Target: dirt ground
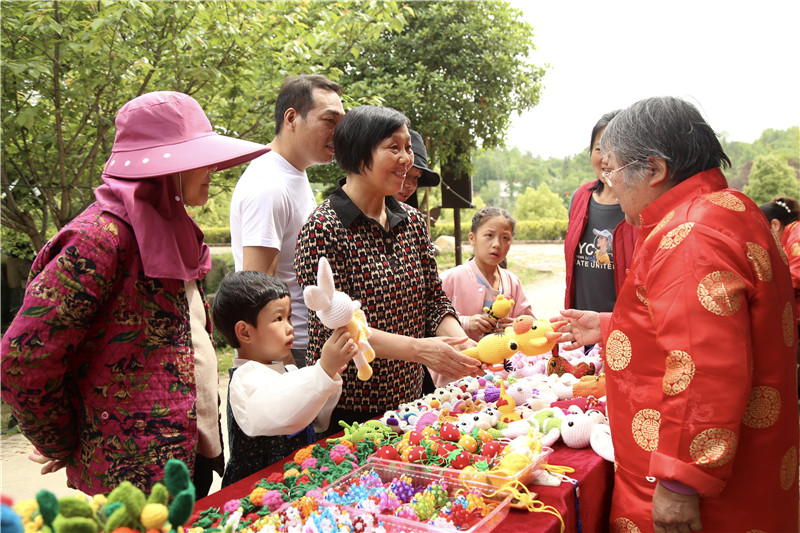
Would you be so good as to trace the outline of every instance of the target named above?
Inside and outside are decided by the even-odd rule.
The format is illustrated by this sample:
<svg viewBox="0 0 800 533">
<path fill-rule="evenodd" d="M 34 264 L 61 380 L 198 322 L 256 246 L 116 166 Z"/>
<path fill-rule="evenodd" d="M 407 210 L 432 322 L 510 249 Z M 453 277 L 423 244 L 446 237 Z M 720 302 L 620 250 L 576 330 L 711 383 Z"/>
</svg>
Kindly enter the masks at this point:
<svg viewBox="0 0 800 533">
<path fill-rule="evenodd" d="M 563 304 L 565 286 L 564 271 L 563 244 L 528 244 L 514 243 L 508 255 L 508 267 L 513 273 L 516 267 L 523 266 L 537 271 L 536 281 L 527 282 L 522 279 L 526 295 L 531 302 L 536 315 L 541 318 L 551 318 L 557 315 Z M 37 491 L 46 488 L 58 497 L 83 494 L 66 486 L 66 476 L 64 470 L 44 476 L 40 474 L 40 465 L 30 461 L 27 456 L 34 449 L 21 433 L 0 436 L 0 492 L 16 501 L 34 498 Z M 228 381 L 227 376 L 220 376 L 220 393 L 223 403 L 221 412 L 225 413 Z M 219 490 L 221 479 L 215 476 L 211 491 Z M 464 256 L 469 258 L 471 250 L 464 250 Z M 225 417 L 222 417 L 224 431 Z"/>
</svg>

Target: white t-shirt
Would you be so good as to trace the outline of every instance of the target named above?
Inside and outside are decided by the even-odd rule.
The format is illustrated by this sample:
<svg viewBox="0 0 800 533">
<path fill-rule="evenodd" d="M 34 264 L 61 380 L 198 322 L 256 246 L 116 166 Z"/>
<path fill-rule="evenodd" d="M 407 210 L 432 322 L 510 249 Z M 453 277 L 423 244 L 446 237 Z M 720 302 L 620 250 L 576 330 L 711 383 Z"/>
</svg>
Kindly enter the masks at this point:
<svg viewBox="0 0 800 533">
<path fill-rule="evenodd" d="M 342 380 L 338 373 L 332 380 L 318 364 L 298 369 L 293 365 L 285 366 L 281 363 L 264 364 L 254 361 L 236 358 L 233 363 L 236 368 L 229 385 L 230 391 L 230 405 L 236 421 L 244 433 L 250 436 L 260 436 L 289 435 L 300 431 L 313 422 L 315 431 L 321 432 L 327 430 L 332 412 L 341 395 Z"/>
<path fill-rule="evenodd" d="M 252 246 L 272 248 L 280 251 L 276 273 L 277 277 L 286 283 L 289 289 L 292 302 L 292 321 L 295 337 L 293 349 L 306 349 L 308 342 L 307 324 L 308 320 L 308 311 L 303 300 L 302 291 L 297 282 L 294 266 L 295 248 L 299 231 L 317 205 L 305 171 L 298 170 L 279 154 L 271 151 L 251 161 L 239 180 L 232 195 L 230 214 L 231 245 L 236 271 L 243 270 L 243 246 Z"/>
</svg>

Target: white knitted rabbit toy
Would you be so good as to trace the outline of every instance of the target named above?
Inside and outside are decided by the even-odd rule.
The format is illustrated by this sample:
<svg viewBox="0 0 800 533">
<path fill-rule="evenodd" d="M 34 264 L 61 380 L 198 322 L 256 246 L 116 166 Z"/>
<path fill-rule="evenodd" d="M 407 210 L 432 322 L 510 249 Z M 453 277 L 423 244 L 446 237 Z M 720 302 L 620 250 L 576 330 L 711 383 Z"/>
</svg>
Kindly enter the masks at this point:
<svg viewBox="0 0 800 533">
<path fill-rule="evenodd" d="M 360 307 L 360 302 L 352 300 L 347 294 L 335 290 L 333 275 L 328 261 L 325 257 L 321 257 L 318 264 L 317 286 L 309 286 L 304 289 L 304 300 L 308 308 L 315 311 L 323 324 L 332 330 L 346 325 L 352 339 L 356 344 L 358 353 L 352 358 L 358 370 L 358 378 L 363 381 L 368 380 L 372 375 L 372 369 L 369 364 L 375 357 L 374 351 L 369 343 L 368 338 L 371 333 L 364 314 Z"/>
</svg>

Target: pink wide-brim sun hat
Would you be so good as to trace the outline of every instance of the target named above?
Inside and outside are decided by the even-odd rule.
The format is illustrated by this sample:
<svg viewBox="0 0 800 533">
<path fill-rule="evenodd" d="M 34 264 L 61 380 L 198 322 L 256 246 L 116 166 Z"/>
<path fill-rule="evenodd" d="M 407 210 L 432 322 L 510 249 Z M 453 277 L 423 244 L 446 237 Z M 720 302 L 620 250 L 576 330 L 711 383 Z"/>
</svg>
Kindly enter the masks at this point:
<svg viewBox="0 0 800 533">
<path fill-rule="evenodd" d="M 208 167 L 224 170 L 249 161 L 269 151 L 268 146 L 215 133 L 205 113 L 195 99 L 183 93 L 168 91 L 145 93 L 122 106 L 116 117 L 116 133 L 111 155 L 104 168 L 104 174 L 120 178 L 143 178 L 169 175 L 194 169 Z"/>
</svg>

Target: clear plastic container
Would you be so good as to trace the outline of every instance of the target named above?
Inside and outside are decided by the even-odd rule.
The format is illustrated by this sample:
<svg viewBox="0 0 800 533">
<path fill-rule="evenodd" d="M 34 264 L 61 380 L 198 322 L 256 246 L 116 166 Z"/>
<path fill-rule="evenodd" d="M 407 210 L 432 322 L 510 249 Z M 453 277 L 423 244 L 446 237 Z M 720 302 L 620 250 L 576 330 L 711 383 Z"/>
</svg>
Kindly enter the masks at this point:
<svg viewBox="0 0 800 533">
<path fill-rule="evenodd" d="M 374 455 L 370 456 L 369 462 L 387 465 L 412 465 L 423 469 L 449 481 L 454 480 L 465 482 L 474 482 L 491 486 L 496 489 L 502 487 L 512 480 L 516 480 L 525 485 L 530 485 L 540 472 L 547 461 L 548 456 L 553 452 L 552 448 L 543 447 L 537 457 L 524 468 L 516 472 L 512 476 L 497 472 L 466 472 L 461 470 L 431 465 L 424 465 L 381 459 Z"/>
<path fill-rule="evenodd" d="M 425 523 L 388 515 L 379 515 L 387 533 L 399 533 L 404 532 L 427 533 L 442 531 L 458 531 L 462 533 L 486 533 L 491 531 L 504 520 L 508 513 L 512 495 L 508 493 L 498 493 L 495 487 L 480 483 L 460 480 L 457 470 L 371 458 L 368 462 L 324 489 L 335 489 L 349 484 L 351 479 L 373 470 L 378 474 L 382 482 L 387 483 L 403 474 L 410 477 L 413 485 L 427 485 L 444 478 L 447 482 L 448 498 L 454 498 L 460 489 L 479 489 L 493 508 L 482 520 L 467 530 L 443 529 Z M 370 513 L 365 510 L 352 507 L 344 507 L 352 517 Z"/>
</svg>

